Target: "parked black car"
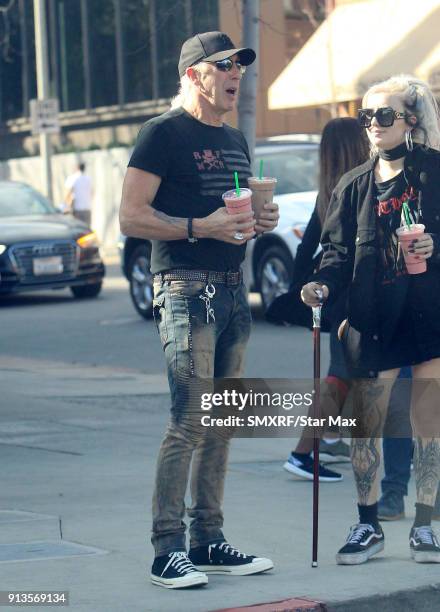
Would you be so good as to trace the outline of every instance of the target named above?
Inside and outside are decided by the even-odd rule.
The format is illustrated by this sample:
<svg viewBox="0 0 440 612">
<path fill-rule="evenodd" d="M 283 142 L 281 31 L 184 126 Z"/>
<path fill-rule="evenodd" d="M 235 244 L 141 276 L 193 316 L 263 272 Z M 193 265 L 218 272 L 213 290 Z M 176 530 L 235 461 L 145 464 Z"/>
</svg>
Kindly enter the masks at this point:
<svg viewBox="0 0 440 612">
<path fill-rule="evenodd" d="M 46 198 L 33 188 L 23 183 L 6 181 L 0 181 L 0 295 L 33 290 L 70 288 L 74 296 L 78 298 L 96 297 L 101 291 L 105 268 L 99 252 L 99 246 L 96 234 L 82 222 L 69 215 L 64 215 L 53 206 Z"/>
</svg>

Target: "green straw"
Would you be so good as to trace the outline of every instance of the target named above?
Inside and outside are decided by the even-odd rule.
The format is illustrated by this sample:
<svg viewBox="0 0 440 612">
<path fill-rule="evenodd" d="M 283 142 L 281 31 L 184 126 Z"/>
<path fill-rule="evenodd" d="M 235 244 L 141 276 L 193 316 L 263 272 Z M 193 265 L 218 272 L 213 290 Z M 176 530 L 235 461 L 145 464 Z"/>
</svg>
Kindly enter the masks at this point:
<svg viewBox="0 0 440 612">
<path fill-rule="evenodd" d="M 239 198 L 240 194 L 240 189 L 238 177 L 238 173 L 236 172 L 234 172 L 235 183 L 236 187 L 236 194 Z"/>
<path fill-rule="evenodd" d="M 264 163 L 262 159 L 260 160 L 259 169 L 259 179 L 262 180 L 263 176 L 263 163 Z"/>
<path fill-rule="evenodd" d="M 411 230 L 410 212 L 408 204 L 405 200 L 402 205 L 405 221 L 408 227 L 408 230 Z"/>
</svg>

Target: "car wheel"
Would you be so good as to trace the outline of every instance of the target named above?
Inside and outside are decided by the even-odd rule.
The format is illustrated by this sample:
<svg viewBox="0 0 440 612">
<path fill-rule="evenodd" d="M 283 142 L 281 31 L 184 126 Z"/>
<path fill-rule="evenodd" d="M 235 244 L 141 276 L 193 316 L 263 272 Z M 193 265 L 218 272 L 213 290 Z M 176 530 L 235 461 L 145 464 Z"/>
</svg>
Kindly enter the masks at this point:
<svg viewBox="0 0 440 612">
<path fill-rule="evenodd" d="M 293 270 L 293 260 L 289 253 L 282 246 L 274 245 L 268 248 L 263 252 L 258 261 L 256 275 L 256 280 L 261 296 L 264 310 L 267 309 L 275 298 L 287 292 L 290 286 Z"/>
<path fill-rule="evenodd" d="M 75 298 L 81 299 L 86 298 L 93 298 L 98 296 L 101 291 L 102 287 L 102 282 L 94 284 L 80 286 L 76 286 L 70 287 L 71 291 Z"/>
<path fill-rule="evenodd" d="M 149 246 L 145 244 L 136 247 L 130 259 L 128 270 L 128 275 L 130 286 L 130 295 L 135 308 L 140 315 L 146 319 L 151 319 L 153 315 L 152 305 L 153 301 L 153 278 L 150 272 L 150 257 L 151 251 Z"/>
</svg>

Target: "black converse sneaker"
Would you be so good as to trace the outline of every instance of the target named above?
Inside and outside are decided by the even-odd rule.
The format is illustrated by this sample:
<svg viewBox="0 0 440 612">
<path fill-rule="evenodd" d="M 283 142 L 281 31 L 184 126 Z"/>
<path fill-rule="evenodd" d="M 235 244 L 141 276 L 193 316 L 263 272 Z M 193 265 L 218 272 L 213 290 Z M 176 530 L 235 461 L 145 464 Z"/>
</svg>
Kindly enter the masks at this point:
<svg viewBox="0 0 440 612">
<path fill-rule="evenodd" d="M 411 556 L 416 562 L 423 563 L 440 563 L 440 547 L 439 542 L 431 526 L 421 526 L 419 527 L 412 527 L 410 534 L 410 546 Z"/>
<path fill-rule="evenodd" d="M 384 549 L 384 534 L 379 524 L 376 529 L 372 524 L 365 524 L 359 523 L 351 527 L 345 545 L 339 551 L 336 556 L 336 560 L 338 564 L 347 565 L 352 565 L 364 563 L 371 557 Z"/>
<path fill-rule="evenodd" d="M 150 576 L 152 583 L 169 589 L 199 586 L 207 584 L 208 578 L 205 574 L 197 570 L 189 559 L 187 553 L 183 551 L 179 551 L 155 558 L 152 568 Z"/>
<path fill-rule="evenodd" d="M 208 573 L 218 574 L 247 575 L 263 572 L 273 568 L 273 563 L 270 559 L 247 555 L 239 551 L 225 541 L 221 543 L 190 549 L 189 554 L 189 558 L 200 571 Z"/>
</svg>

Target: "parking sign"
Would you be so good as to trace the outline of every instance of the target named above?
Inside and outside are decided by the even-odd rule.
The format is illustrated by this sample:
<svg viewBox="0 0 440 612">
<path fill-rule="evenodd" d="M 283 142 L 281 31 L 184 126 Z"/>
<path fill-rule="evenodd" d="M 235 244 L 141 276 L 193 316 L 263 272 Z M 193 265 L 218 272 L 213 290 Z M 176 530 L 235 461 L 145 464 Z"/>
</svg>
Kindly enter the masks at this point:
<svg viewBox="0 0 440 612">
<path fill-rule="evenodd" d="M 59 102 L 57 98 L 50 98 L 52 99 L 40 100 L 34 99 L 30 101 L 30 113 L 32 134 L 37 135 L 43 133 L 59 133 L 60 129 L 59 119 L 58 115 L 59 111 Z"/>
</svg>

